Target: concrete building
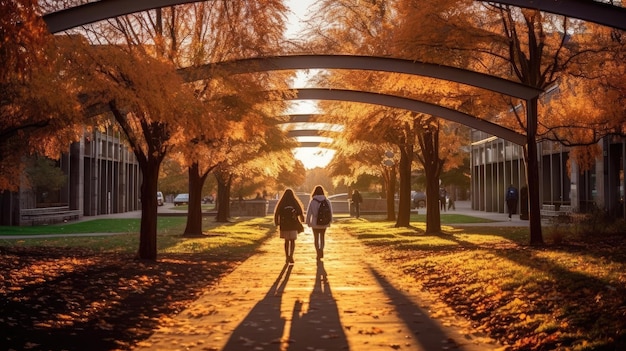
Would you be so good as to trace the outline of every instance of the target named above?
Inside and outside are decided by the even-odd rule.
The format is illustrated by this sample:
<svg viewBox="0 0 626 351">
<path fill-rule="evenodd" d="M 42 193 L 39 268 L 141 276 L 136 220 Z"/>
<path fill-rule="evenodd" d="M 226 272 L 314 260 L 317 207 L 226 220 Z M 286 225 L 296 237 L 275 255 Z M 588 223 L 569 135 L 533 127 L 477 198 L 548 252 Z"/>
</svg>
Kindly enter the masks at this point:
<svg viewBox="0 0 626 351">
<path fill-rule="evenodd" d="M 57 165 L 67 177 L 67 184 L 59 190 L 47 195 L 43 201 L 35 189 L 30 189 L 24 186 L 17 192 L 5 192 L 0 195 L 0 225 L 31 225 L 62 222 L 88 216 L 140 210 L 140 169 L 134 155 L 121 141 L 118 133 L 109 128 L 105 133 L 97 131 L 86 133 L 82 140 L 71 145 L 69 152 L 63 154 Z"/>
<path fill-rule="evenodd" d="M 602 152 L 602 157 L 596 161 L 595 168 L 581 173 L 575 161 L 570 158 L 570 149 L 559 144 L 550 142 L 543 142 L 538 145 L 540 169 L 540 199 L 542 206 L 542 212 L 547 214 L 551 211 L 574 212 L 588 213 L 600 208 L 613 218 L 626 218 L 624 206 L 624 165 L 626 161 L 626 140 L 622 137 L 613 136 L 604 138 L 599 142 Z M 475 130 L 471 134 L 471 145 L 470 149 L 472 209 L 490 212 L 506 213 L 505 190 L 510 183 L 520 189 L 527 184 L 525 162 L 522 147 Z"/>
</svg>

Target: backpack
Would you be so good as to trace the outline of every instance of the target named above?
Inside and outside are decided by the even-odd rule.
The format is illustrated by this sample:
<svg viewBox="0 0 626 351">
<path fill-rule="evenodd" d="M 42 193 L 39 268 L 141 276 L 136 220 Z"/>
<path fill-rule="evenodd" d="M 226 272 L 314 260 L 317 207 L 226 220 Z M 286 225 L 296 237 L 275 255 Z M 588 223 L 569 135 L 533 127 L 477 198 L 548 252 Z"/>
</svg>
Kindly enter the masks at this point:
<svg viewBox="0 0 626 351">
<path fill-rule="evenodd" d="M 296 209 L 292 206 L 289 205 L 282 208 L 280 214 L 281 219 L 281 223 L 289 223 L 289 222 L 293 223 L 298 221 L 297 217 L 297 213 Z"/>
<path fill-rule="evenodd" d="M 511 200 L 517 200 L 517 190 L 514 188 L 509 188 L 508 191 L 506 198 L 506 199 Z"/>
<path fill-rule="evenodd" d="M 320 201 L 316 199 L 314 200 L 320 203 L 317 215 L 317 219 L 316 224 L 319 225 L 327 225 L 331 222 L 332 216 L 331 210 L 327 199 Z"/>
</svg>

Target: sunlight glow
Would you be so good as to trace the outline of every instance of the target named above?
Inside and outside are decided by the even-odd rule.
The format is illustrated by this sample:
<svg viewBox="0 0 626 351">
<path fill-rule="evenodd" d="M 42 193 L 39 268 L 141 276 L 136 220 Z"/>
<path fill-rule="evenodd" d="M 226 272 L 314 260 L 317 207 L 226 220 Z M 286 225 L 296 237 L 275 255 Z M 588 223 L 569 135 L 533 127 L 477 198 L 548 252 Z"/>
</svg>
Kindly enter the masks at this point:
<svg viewBox="0 0 626 351">
<path fill-rule="evenodd" d="M 295 158 L 301 161 L 304 165 L 305 169 L 311 169 L 319 167 L 321 168 L 325 168 L 331 160 L 335 153 L 335 150 L 328 149 L 322 148 L 313 148 L 308 147 L 304 148 L 297 148 L 293 149 L 294 154 Z"/>
<path fill-rule="evenodd" d="M 335 154 L 334 150 L 316 147 L 301 147 L 293 149 L 294 157 L 302 162 L 306 169 L 312 169 L 318 167 L 326 167 Z M 287 37 L 297 39 L 298 34 L 304 27 L 302 22 L 308 15 L 311 6 L 316 0 L 288 0 L 287 5 L 292 13 L 288 16 Z M 315 114 L 319 112 L 316 101 L 304 100 L 298 100 L 292 102 L 285 114 Z M 337 131 L 342 131 L 344 126 L 321 123 L 290 123 L 285 125 L 284 129 L 291 130 L 322 129 Z M 296 77 L 292 83 L 292 87 L 296 89 L 310 86 L 309 77 L 316 75 L 319 70 L 307 70 L 298 72 Z M 330 143 L 333 139 L 321 137 L 297 137 L 296 140 L 303 142 L 321 142 Z"/>
</svg>

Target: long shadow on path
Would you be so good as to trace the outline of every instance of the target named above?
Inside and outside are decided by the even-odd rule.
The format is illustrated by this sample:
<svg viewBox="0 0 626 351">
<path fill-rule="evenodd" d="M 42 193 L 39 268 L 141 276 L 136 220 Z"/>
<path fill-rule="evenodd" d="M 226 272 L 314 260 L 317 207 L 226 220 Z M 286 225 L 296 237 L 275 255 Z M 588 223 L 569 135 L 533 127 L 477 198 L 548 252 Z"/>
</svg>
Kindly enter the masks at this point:
<svg viewBox="0 0 626 351">
<path fill-rule="evenodd" d="M 263 299 L 256 304 L 246 317 L 233 332 L 222 351 L 235 351 L 260 349 L 267 350 L 281 350 L 282 337 L 284 332 L 286 321 L 281 316 L 281 305 L 283 292 L 291 274 L 293 267 L 292 265 L 285 265 L 277 278 Z"/>
<path fill-rule="evenodd" d="M 425 350 L 445 349 L 446 350 L 462 350 L 466 351 L 475 350 L 486 350 L 497 348 L 493 345 L 486 345 L 477 340 L 473 340 L 473 336 L 457 331 L 456 335 L 450 334 L 450 327 L 445 331 L 439 323 L 429 317 L 429 312 L 424 310 L 417 305 L 401 291 L 395 288 L 393 284 L 386 279 L 383 275 L 370 265 L 369 268 L 371 273 L 377 281 L 393 304 L 398 315 L 409 328 L 411 328 L 415 339 L 421 348 Z"/>
<path fill-rule="evenodd" d="M 324 265 L 324 262 L 318 260 L 314 286 L 309 299 L 308 306 L 303 301 L 299 300 L 295 301 L 291 325 L 289 350 L 349 350 L 348 342 L 341 323 L 336 301 L 332 294 L 330 285 Z"/>
</svg>

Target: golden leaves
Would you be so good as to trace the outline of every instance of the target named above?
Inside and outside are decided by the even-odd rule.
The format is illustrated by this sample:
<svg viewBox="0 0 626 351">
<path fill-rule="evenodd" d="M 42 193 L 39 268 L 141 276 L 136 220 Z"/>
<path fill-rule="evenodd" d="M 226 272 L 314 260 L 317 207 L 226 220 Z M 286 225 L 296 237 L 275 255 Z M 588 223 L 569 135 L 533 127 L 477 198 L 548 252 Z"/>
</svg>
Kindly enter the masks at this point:
<svg viewBox="0 0 626 351">
<path fill-rule="evenodd" d="M 168 323 L 167 315 L 172 315 L 180 311 L 213 281 L 230 268 L 233 263 L 217 261 L 212 257 L 197 256 L 183 259 L 180 255 L 162 254 L 166 258 L 157 264 L 143 264 L 126 255 L 97 253 L 75 248 L 33 248 L 7 247 L 0 249 L 0 293 L 3 297 L 0 335 L 6 348 L 16 350 L 43 347 L 71 349 L 81 345 L 88 348 L 88 343 L 98 342 L 101 349 L 127 349 L 132 344 L 147 337 L 160 322 Z M 87 340 L 81 337 L 88 334 Z M 203 259 L 210 258 L 210 263 Z"/>
<path fill-rule="evenodd" d="M 410 250 L 404 253 L 376 245 L 377 251 L 384 252 L 396 264 L 401 264 L 411 257 L 411 263 L 405 271 L 417 284 L 438 295 L 459 314 L 468 317 L 477 328 L 497 338 L 504 344 L 515 349 L 553 349 L 561 347 L 567 348 L 583 345 L 613 345 L 614 340 L 623 338 L 623 323 L 615 324 L 617 320 L 622 320 L 624 297 L 615 286 L 620 282 L 623 263 L 621 259 L 624 245 L 622 241 L 609 240 L 611 244 L 597 242 L 580 247 L 573 245 L 567 248 L 532 250 L 522 247 L 497 248 L 498 244 L 483 244 L 473 249 L 466 247 L 451 248 L 443 252 L 436 250 Z"/>
</svg>

